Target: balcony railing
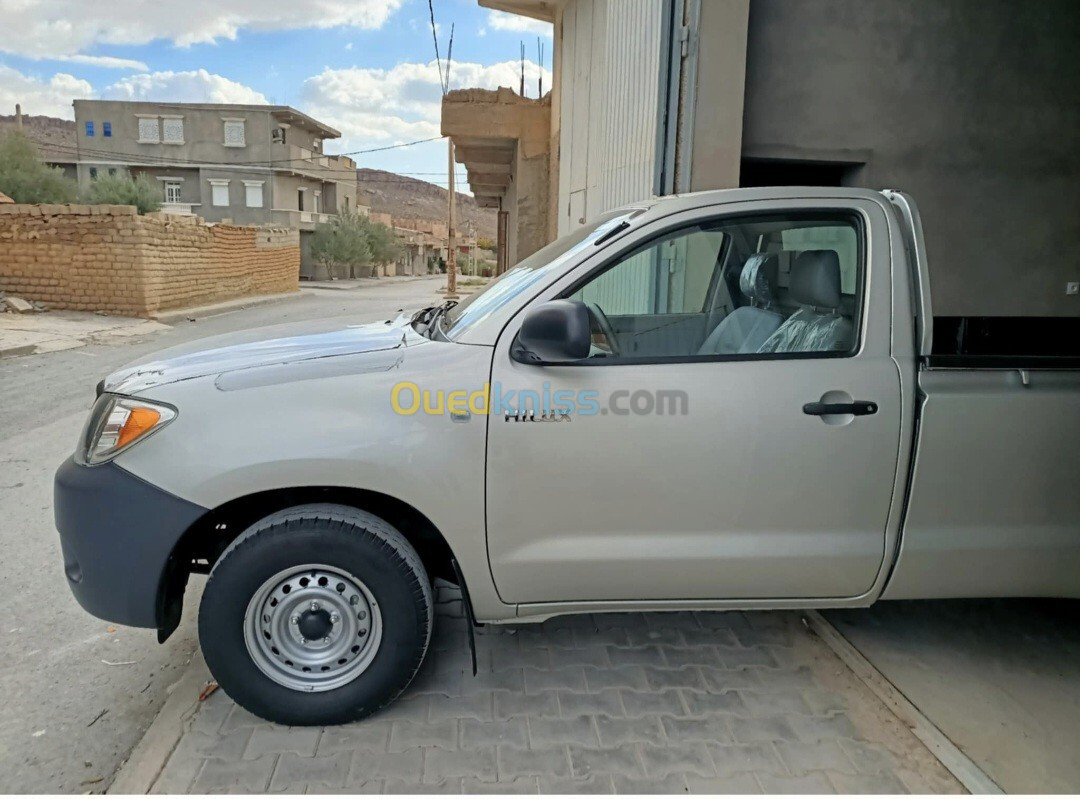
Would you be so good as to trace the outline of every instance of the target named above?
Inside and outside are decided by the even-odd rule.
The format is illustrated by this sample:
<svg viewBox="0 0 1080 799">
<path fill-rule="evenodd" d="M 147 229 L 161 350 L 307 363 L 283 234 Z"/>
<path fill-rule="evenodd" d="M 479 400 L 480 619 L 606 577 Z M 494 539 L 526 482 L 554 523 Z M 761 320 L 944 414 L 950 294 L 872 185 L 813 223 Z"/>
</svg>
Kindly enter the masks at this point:
<svg viewBox="0 0 1080 799">
<path fill-rule="evenodd" d="M 308 230 L 313 229 L 316 224 L 332 221 L 336 214 L 288 209 L 272 209 L 272 224 Z"/>
<path fill-rule="evenodd" d="M 276 168 L 284 169 L 299 174 L 319 177 L 325 180 L 341 179 L 355 174 L 355 163 L 349 158 L 333 158 L 296 145 L 277 145 L 278 149 L 274 156 Z"/>
<path fill-rule="evenodd" d="M 198 206 L 198 203 L 163 202 L 159 210 L 164 213 L 178 215 L 194 215 L 194 208 Z"/>
</svg>

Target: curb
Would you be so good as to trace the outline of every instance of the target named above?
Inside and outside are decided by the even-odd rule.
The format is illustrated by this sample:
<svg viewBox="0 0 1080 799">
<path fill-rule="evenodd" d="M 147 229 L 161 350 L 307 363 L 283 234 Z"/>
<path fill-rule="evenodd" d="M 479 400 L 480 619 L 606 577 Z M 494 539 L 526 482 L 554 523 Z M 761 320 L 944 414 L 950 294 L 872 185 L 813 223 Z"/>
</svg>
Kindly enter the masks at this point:
<svg viewBox="0 0 1080 799">
<path fill-rule="evenodd" d="M 128 758 L 119 767 L 106 794 L 148 794 L 186 730 L 188 724 L 199 707 L 199 695 L 206 685 L 212 678 L 200 650 L 196 650 L 182 677 L 171 688 L 166 702 Z"/>
<path fill-rule="evenodd" d="M 167 310 L 150 315 L 151 320 L 171 325 L 193 318 L 203 318 L 276 303 L 291 299 L 300 297 L 302 293 L 298 290 L 293 292 L 239 298 L 209 305 Z"/>
<path fill-rule="evenodd" d="M 804 618 L 814 632 L 893 714 L 901 720 L 943 766 L 973 795 L 1004 794 L 1003 790 L 973 761 L 966 755 L 825 618 L 816 610 L 804 611 Z"/>
<path fill-rule="evenodd" d="M 22 345 L 5 348 L 0 348 L 0 358 L 12 357 L 33 354 L 36 352 L 37 344 L 25 344 L 27 345 Z"/>
</svg>

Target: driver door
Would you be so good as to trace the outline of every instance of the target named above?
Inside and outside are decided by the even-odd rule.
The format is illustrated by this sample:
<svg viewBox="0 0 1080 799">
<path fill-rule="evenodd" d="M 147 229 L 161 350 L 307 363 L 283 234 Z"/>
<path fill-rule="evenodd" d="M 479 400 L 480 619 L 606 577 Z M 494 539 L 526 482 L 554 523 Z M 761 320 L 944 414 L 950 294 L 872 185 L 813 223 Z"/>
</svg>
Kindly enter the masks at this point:
<svg viewBox="0 0 1080 799">
<path fill-rule="evenodd" d="M 869 591 L 881 566 L 898 454 L 901 415 L 899 378 L 889 352 L 889 245 L 868 246 L 873 217 L 886 226 L 880 208 L 869 201 L 823 210 L 821 200 L 785 205 L 745 203 L 739 216 L 693 213 L 639 232 L 616 255 L 598 254 L 536 301 L 565 297 L 596 305 L 593 356 L 570 365 L 528 365 L 512 360 L 509 350 L 526 309 L 505 328 L 493 355 L 492 388 L 503 408 L 542 411 L 573 397 L 576 406 L 568 421 L 527 421 L 527 414 L 489 417 L 487 472 L 488 546 L 493 577 L 502 600 L 514 603 L 773 598 L 851 597 Z M 746 304 L 730 290 L 749 254 L 793 241 L 843 241 L 844 305 L 857 332 L 849 350 L 734 356 L 698 356 L 698 347 L 729 304 Z M 873 416 L 808 416 L 803 406 L 845 396 L 877 404 Z M 777 275 L 777 294 L 785 295 L 784 275 Z M 784 314 L 798 310 L 788 296 Z"/>
</svg>

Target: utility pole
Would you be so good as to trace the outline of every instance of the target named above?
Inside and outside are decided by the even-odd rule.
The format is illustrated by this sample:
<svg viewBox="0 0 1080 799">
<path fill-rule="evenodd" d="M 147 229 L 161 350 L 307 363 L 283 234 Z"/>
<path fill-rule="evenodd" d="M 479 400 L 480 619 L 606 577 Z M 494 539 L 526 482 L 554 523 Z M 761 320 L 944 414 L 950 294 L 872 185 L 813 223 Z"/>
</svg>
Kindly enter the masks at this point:
<svg viewBox="0 0 1080 799">
<path fill-rule="evenodd" d="M 446 299 L 457 299 L 459 295 L 457 293 L 456 241 L 455 223 L 456 219 L 455 161 L 455 150 L 453 140 L 448 137 L 448 243 L 447 266 L 447 286 L 445 295 Z"/>
</svg>

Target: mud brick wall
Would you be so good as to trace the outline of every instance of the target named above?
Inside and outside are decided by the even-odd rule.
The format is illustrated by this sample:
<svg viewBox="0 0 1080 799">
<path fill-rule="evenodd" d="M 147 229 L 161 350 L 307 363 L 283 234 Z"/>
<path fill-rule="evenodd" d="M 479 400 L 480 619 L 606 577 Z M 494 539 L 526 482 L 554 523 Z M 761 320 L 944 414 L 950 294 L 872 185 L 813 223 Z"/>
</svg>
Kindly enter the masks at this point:
<svg viewBox="0 0 1080 799">
<path fill-rule="evenodd" d="M 298 290 L 300 255 L 298 232 L 285 229 L 206 224 L 195 217 L 154 214 L 139 216 L 131 206 L 42 205 L 0 204 L 0 291 L 46 304 L 48 308 L 105 312 L 133 316 L 149 316 L 159 311 L 206 304 L 234 298 Z"/>
</svg>

